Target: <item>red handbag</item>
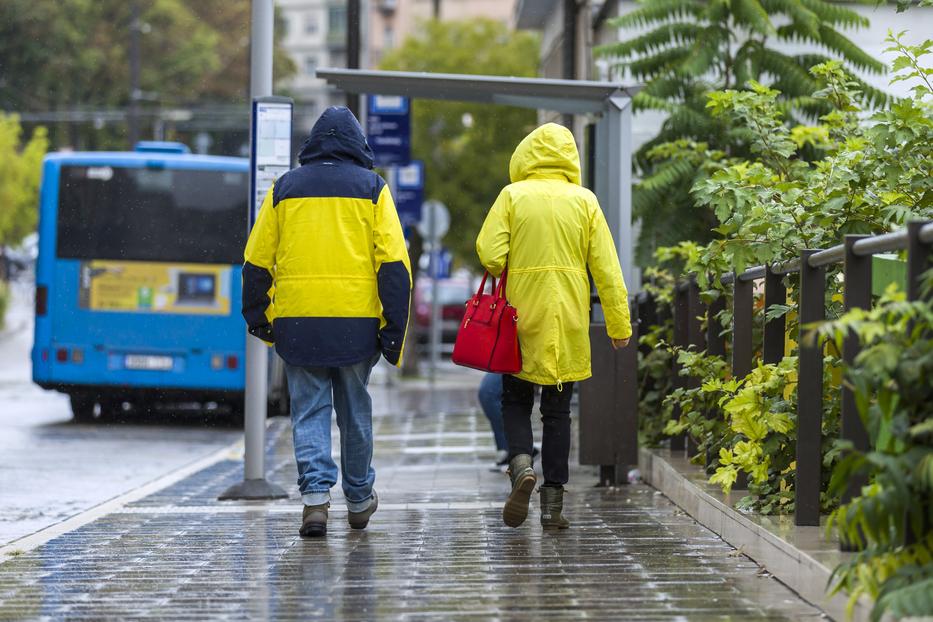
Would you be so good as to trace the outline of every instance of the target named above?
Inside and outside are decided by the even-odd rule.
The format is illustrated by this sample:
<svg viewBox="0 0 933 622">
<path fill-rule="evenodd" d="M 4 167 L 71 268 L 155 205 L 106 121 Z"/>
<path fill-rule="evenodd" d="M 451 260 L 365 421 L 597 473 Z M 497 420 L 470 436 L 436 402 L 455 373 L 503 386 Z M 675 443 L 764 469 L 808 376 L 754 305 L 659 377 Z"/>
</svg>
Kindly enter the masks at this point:
<svg viewBox="0 0 933 622">
<path fill-rule="evenodd" d="M 522 363 L 517 331 L 518 314 L 515 308 L 509 304 L 505 298 L 507 275 L 507 268 L 502 274 L 497 287 L 495 277 L 492 277 L 492 294 L 484 294 L 485 286 L 490 273 L 485 273 L 476 294 L 466 304 L 466 310 L 455 341 L 452 360 L 455 364 L 494 373 L 514 374 L 521 371 Z"/>
</svg>

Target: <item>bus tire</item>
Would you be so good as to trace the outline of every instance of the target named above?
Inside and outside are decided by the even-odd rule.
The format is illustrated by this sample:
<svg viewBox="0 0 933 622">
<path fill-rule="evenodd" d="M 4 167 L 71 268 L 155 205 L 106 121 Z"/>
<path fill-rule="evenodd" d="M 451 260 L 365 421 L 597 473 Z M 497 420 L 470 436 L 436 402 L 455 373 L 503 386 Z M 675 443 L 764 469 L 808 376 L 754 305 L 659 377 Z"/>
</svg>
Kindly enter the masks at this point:
<svg viewBox="0 0 933 622">
<path fill-rule="evenodd" d="M 95 421 L 95 400 L 90 396 L 79 394 L 70 394 L 69 396 L 73 420 L 78 423 L 88 423 Z"/>
</svg>

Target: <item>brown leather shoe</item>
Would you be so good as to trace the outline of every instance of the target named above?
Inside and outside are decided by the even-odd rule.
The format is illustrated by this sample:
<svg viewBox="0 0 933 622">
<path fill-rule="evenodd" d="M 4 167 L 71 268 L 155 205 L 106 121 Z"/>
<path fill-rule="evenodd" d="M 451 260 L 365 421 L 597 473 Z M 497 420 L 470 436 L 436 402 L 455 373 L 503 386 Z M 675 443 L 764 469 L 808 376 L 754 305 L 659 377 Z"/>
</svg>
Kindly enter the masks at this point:
<svg viewBox="0 0 933 622">
<path fill-rule="evenodd" d="M 304 506 L 302 524 L 298 534 L 303 537 L 322 537 L 326 535 L 327 529 L 328 510 L 330 505 L 329 502 L 324 504 L 311 506 Z"/>
<path fill-rule="evenodd" d="M 348 523 L 352 529 L 361 530 L 366 528 L 371 517 L 378 507 L 378 497 L 376 491 L 374 490 L 371 504 L 367 509 L 360 512 L 348 512 Z"/>
</svg>

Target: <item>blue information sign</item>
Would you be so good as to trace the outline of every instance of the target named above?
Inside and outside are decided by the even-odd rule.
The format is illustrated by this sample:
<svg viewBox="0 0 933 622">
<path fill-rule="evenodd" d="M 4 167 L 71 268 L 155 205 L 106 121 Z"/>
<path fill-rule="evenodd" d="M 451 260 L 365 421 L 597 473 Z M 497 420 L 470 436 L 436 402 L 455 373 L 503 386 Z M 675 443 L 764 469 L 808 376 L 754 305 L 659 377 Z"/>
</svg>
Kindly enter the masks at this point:
<svg viewBox="0 0 933 622">
<path fill-rule="evenodd" d="M 433 278 L 442 279 L 450 279 L 452 263 L 452 255 L 450 251 L 443 246 L 431 252 L 431 267 L 430 271 Z"/>
<path fill-rule="evenodd" d="M 367 138 L 375 156 L 375 164 L 380 167 L 409 164 L 410 158 L 410 107 L 408 98 L 399 96 L 370 95 L 368 99 L 367 122 Z"/>
<path fill-rule="evenodd" d="M 395 196 L 394 197 L 398 214 L 403 227 L 416 226 L 422 217 L 422 211 L 424 180 L 424 167 L 422 161 L 416 160 L 407 165 L 393 168 Z"/>
</svg>

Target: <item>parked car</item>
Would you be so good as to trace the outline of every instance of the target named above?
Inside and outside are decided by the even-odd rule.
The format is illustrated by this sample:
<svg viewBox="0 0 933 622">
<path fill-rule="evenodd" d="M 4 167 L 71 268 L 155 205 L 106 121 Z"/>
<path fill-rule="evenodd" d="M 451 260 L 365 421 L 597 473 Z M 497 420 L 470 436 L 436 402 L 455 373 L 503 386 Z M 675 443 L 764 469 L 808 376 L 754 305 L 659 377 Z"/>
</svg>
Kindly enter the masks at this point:
<svg viewBox="0 0 933 622">
<path fill-rule="evenodd" d="M 453 343 L 463 317 L 466 303 L 474 293 L 469 278 L 456 277 L 449 279 L 443 279 L 438 282 L 438 302 L 440 306 L 441 332 L 441 343 Z M 418 343 L 424 344 L 430 342 L 432 283 L 429 278 L 419 278 L 414 292 L 415 330 Z"/>
</svg>

